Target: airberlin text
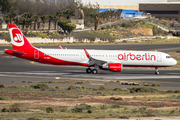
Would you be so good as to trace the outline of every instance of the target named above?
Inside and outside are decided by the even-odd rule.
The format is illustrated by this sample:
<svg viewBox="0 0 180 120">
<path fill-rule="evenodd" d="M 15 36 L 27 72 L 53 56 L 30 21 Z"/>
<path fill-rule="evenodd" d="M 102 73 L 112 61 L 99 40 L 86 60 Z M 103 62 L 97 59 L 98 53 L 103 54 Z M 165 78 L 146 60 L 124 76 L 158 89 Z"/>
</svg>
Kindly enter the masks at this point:
<svg viewBox="0 0 180 120">
<path fill-rule="evenodd" d="M 156 56 L 149 53 L 139 54 L 125 53 L 123 54 L 119 54 L 118 57 L 119 60 L 128 60 L 128 59 L 132 60 L 136 60 L 140 61 L 143 60 L 147 60 L 148 62 L 148 60 L 152 61 L 156 61 Z"/>
</svg>

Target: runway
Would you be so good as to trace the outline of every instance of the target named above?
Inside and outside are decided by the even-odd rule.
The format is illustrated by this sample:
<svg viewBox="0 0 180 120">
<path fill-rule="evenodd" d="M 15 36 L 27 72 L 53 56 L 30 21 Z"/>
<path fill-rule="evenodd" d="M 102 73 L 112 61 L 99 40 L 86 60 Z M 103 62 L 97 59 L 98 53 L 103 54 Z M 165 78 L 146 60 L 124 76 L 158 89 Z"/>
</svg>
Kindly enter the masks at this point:
<svg viewBox="0 0 180 120">
<path fill-rule="evenodd" d="M 180 43 L 168 43 L 164 44 L 165 43 L 161 44 L 113 44 L 97 45 L 99 44 L 95 45 L 62 45 L 63 48 L 72 49 L 84 49 L 82 48 L 90 49 L 107 50 L 142 50 L 153 51 L 155 50 L 165 52 L 171 52 L 175 51 L 180 50 Z M 50 48 L 59 49 L 58 45 L 37 45 L 34 47 L 41 48 Z M 13 47 L 11 46 L 0 46 L 0 51 L 4 51 L 4 49 L 10 49 Z"/>
<path fill-rule="evenodd" d="M 85 69 L 86 71 L 86 67 L 76 66 L 57 66 L 41 64 L 30 61 L 25 60 L 18 58 L 12 57 L 1 52 L 0 55 L 0 84 L 3 84 L 7 86 L 15 86 L 36 84 L 39 82 L 47 82 L 47 85 L 54 86 L 67 87 L 71 85 L 69 84 L 49 84 L 48 82 L 50 81 L 79 80 L 88 80 L 99 81 L 99 83 L 95 84 L 84 84 L 81 86 L 90 87 L 97 87 L 101 85 L 103 85 L 108 88 L 115 88 L 119 87 L 124 88 L 135 87 L 133 86 L 129 86 L 121 85 L 118 83 L 111 83 L 105 84 L 102 82 L 112 80 L 117 81 L 115 80 L 124 81 L 143 81 L 150 84 L 155 83 L 160 83 L 162 87 L 155 87 L 161 90 L 175 90 L 180 89 L 180 70 L 178 69 L 175 70 L 171 69 L 159 69 L 160 75 L 156 75 L 154 74 L 155 70 L 150 68 L 146 69 L 138 68 L 126 68 L 121 72 L 116 73 L 108 71 L 98 70 L 99 74 L 86 74 Z M 161 45 L 160 49 L 164 49 L 164 51 L 174 51 L 179 50 L 178 45 L 180 46 L 180 44 L 167 44 L 162 45 L 156 44 L 150 45 L 148 48 L 148 44 L 144 45 L 138 45 L 116 45 L 92 45 L 80 46 L 82 45 L 74 46 L 64 46 L 62 47 L 75 48 L 81 48 L 85 47 L 88 49 L 96 49 L 97 46 L 100 49 L 119 49 L 119 47 L 128 49 L 141 50 L 151 50 Z M 42 46 L 44 48 L 59 48 L 56 46 Z M 0 46 L 0 50 L 4 49 L 5 48 L 11 48 L 11 46 Z M 22 83 L 22 81 L 33 81 L 33 83 Z"/>
</svg>

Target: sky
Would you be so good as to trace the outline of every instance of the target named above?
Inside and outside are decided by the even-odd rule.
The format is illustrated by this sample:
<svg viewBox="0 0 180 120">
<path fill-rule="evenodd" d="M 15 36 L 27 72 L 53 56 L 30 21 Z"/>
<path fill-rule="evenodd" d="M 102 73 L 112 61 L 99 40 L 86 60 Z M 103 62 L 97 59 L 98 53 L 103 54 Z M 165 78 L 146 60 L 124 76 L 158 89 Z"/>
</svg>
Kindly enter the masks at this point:
<svg viewBox="0 0 180 120">
<path fill-rule="evenodd" d="M 87 4 L 90 2 L 92 4 L 96 4 L 96 2 L 100 5 L 118 5 L 116 6 L 121 5 L 136 6 L 139 4 L 137 3 L 151 2 L 167 2 L 167 0 L 82 0 L 82 3 Z"/>
</svg>

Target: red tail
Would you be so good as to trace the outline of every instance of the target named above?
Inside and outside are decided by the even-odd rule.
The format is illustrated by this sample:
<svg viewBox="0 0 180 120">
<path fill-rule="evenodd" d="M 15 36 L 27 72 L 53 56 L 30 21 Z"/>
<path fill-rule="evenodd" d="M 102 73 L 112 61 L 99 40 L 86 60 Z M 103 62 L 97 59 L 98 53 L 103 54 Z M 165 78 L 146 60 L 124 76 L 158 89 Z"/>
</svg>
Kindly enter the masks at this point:
<svg viewBox="0 0 180 120">
<path fill-rule="evenodd" d="M 9 31 L 10 35 L 13 48 L 14 49 L 16 50 L 21 49 L 25 49 L 34 48 L 29 42 L 23 34 L 18 28 L 15 24 L 8 24 Z"/>
</svg>

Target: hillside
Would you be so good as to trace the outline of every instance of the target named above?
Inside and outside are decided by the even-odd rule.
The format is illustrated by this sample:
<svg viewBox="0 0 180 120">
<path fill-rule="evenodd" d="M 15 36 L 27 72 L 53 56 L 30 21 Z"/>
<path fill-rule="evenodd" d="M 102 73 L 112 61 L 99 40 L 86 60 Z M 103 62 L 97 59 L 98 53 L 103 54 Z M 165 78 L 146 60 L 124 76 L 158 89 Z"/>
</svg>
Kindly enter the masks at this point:
<svg viewBox="0 0 180 120">
<path fill-rule="evenodd" d="M 167 35 L 169 34 L 165 32 L 152 25 L 149 25 L 145 24 L 145 22 L 141 20 L 137 21 L 130 21 L 122 24 L 114 25 L 112 25 L 111 29 L 109 26 L 100 30 L 96 31 L 90 31 L 80 32 L 76 32 L 72 33 L 72 35 L 73 37 L 81 39 L 81 38 L 96 39 L 94 38 L 98 37 L 102 39 L 109 39 L 111 40 L 124 38 L 139 37 L 147 36 L 160 35 Z"/>
</svg>

